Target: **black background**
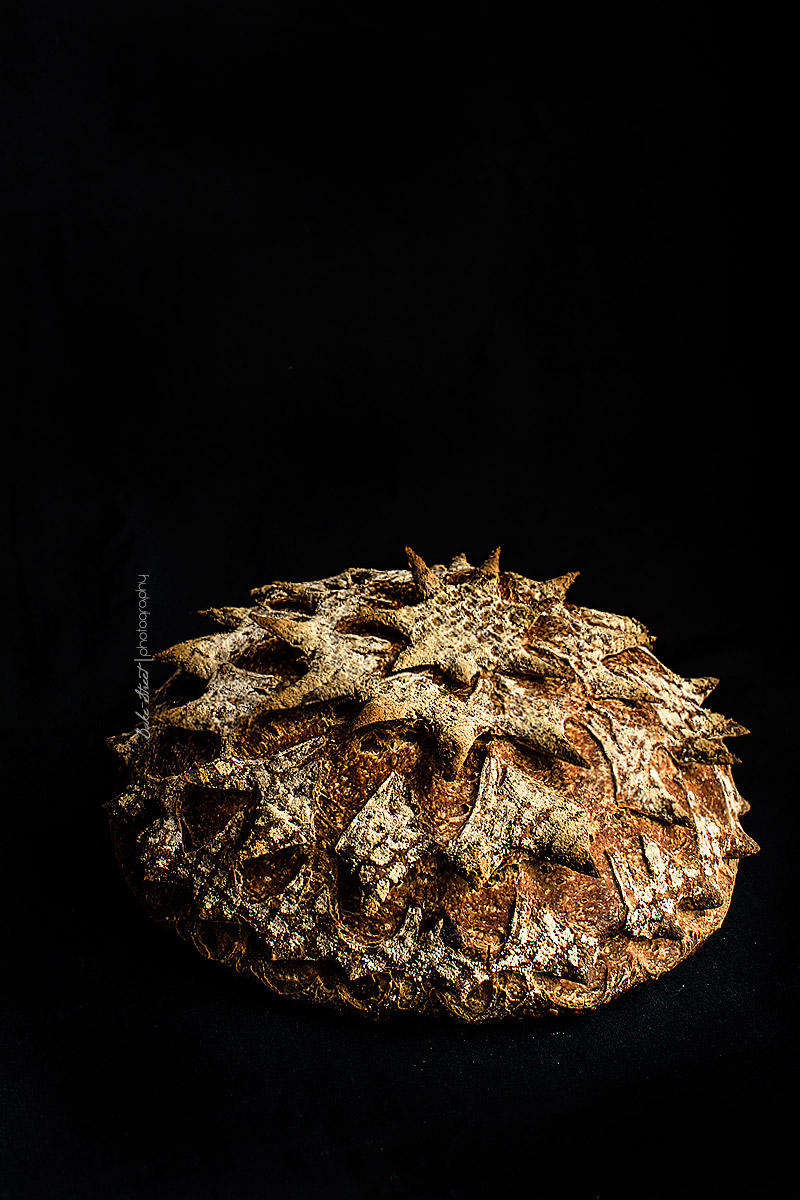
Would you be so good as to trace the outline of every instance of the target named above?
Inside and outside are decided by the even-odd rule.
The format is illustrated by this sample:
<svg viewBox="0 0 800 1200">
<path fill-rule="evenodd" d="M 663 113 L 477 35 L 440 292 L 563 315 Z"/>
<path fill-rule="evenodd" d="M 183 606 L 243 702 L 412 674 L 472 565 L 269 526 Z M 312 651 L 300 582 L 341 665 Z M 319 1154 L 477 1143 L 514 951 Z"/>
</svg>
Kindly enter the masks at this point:
<svg viewBox="0 0 800 1200">
<path fill-rule="evenodd" d="M 526 1191 L 556 1185 L 564 1196 L 689 1195 L 743 1181 L 764 1185 L 778 1168 L 784 1131 L 776 1098 L 791 1066 L 786 882 L 796 865 L 789 844 L 790 687 L 785 634 L 789 484 L 767 401 L 744 384 L 746 328 L 735 320 L 745 220 L 740 139 L 749 86 L 731 67 L 744 39 L 705 6 L 594 6 L 517 19 L 488 7 L 451 16 L 394 5 L 80 2 L 12 6 L 2 147 L 10 167 L 0 201 L 9 232 L 10 333 L 23 373 L 7 419 L 10 494 L 5 789 L 9 821 L 3 1190 L 8 1197 L 353 1196 L 456 1197 L 510 1186 L 518 1170 Z M 579 568 L 570 600 L 643 619 L 673 670 L 722 679 L 710 703 L 753 731 L 737 744 L 736 784 L 753 805 L 743 824 L 763 850 L 743 863 L 724 928 L 670 975 L 581 1017 L 473 1028 L 418 1018 L 376 1024 L 279 999 L 209 963 L 142 915 L 116 871 L 101 806 L 115 791 L 115 765 L 102 740 L 135 724 L 136 578 L 148 574 L 151 651 L 210 629 L 197 609 L 245 602 L 249 589 L 275 579 L 316 579 L 350 566 L 403 566 L 405 543 L 435 563 L 463 550 L 476 563 L 500 542 L 503 567 L 540 579 Z"/>
</svg>

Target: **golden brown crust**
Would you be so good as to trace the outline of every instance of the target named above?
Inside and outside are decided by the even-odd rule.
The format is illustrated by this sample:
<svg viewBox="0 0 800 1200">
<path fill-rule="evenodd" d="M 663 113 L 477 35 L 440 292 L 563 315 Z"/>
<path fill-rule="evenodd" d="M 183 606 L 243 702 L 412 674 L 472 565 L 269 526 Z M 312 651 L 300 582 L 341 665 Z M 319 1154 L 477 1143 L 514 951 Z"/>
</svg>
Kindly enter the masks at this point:
<svg viewBox="0 0 800 1200">
<path fill-rule="evenodd" d="M 571 605 L 564 598 L 575 574 L 540 583 L 499 569 L 499 550 L 474 569 L 461 554 L 446 567 L 430 567 L 410 549 L 408 571 L 351 570 L 321 581 L 256 588 L 253 606 L 207 610 L 225 631 L 178 645 L 160 656 L 179 668 L 156 696 L 149 740 L 134 732 L 109 740 L 125 761 L 125 788 L 108 806 L 112 835 L 126 878 L 155 916 L 171 922 L 207 956 L 254 975 L 273 990 L 378 1015 L 401 1010 L 446 1013 L 470 1021 L 593 1008 L 629 987 L 672 968 L 720 926 L 730 902 L 738 859 L 758 849 L 738 823 L 746 804 L 736 791 L 724 738 L 747 732 L 733 721 L 700 708 L 716 680 L 684 680 L 655 659 L 646 628 L 629 618 Z"/>
</svg>

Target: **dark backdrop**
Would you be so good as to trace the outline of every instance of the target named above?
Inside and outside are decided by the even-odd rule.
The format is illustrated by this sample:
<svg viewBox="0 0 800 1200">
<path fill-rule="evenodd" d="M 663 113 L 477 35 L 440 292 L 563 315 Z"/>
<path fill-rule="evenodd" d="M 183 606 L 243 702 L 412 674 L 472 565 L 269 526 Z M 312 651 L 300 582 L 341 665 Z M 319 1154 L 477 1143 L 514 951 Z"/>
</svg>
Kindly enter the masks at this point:
<svg viewBox="0 0 800 1200">
<path fill-rule="evenodd" d="M 707 6 L 599 6 L 515 19 L 488 6 L 452 17 L 393 5 L 84 1 L 12 5 L 3 149 L 11 166 L 0 202 L 9 227 L 10 335 L 23 372 L 8 413 L 7 782 L 8 868 L 4 1190 L 8 1197 L 154 1198 L 336 1195 L 449 1198 L 510 1186 L 518 1167 L 528 1190 L 556 1183 L 564 1196 L 693 1195 L 744 1180 L 764 1185 L 776 1167 L 783 1134 L 777 1095 L 792 1060 L 786 881 L 795 867 L 788 826 L 792 741 L 786 616 L 789 487 L 768 399 L 742 382 L 747 319 L 737 323 L 739 248 L 748 231 L 741 196 L 741 124 L 749 86 L 729 68 L 742 47 Z M 579 568 L 570 599 L 644 620 L 666 664 L 685 674 L 721 677 L 712 705 L 748 726 L 734 777 L 753 807 L 743 824 L 763 850 L 742 864 L 728 919 L 690 962 L 587 1016 L 473 1029 L 421 1018 L 375 1024 L 274 998 L 200 957 L 142 915 L 115 869 L 101 805 L 115 790 L 115 766 L 102 738 L 135 725 L 135 584 L 149 575 L 151 649 L 209 630 L 196 609 L 245 602 L 249 589 L 274 579 L 315 579 L 354 565 L 403 566 L 405 543 L 435 563 L 463 550 L 475 562 L 501 542 L 503 566 L 539 579 Z"/>
</svg>

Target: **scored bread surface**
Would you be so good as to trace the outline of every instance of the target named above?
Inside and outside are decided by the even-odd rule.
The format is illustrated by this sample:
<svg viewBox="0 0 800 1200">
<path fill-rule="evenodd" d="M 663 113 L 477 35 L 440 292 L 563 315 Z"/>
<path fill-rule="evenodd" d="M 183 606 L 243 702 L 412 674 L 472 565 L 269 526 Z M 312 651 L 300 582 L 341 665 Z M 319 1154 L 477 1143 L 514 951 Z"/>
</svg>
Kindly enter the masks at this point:
<svg viewBox="0 0 800 1200">
<path fill-rule="evenodd" d="M 639 621 L 566 602 L 575 573 L 539 582 L 499 568 L 499 550 L 475 568 L 462 556 L 432 568 L 408 549 L 408 570 L 351 569 L 312 583 L 274 583 L 253 590 L 251 605 L 206 610 L 223 631 L 181 643 L 157 656 L 178 668 L 153 698 L 149 736 L 140 729 L 108 740 L 124 763 L 122 791 L 107 806 L 117 856 L 132 888 L 153 915 L 171 923 L 206 956 L 254 975 L 274 991 L 379 1015 L 403 1010 L 447 1014 L 469 1021 L 593 1008 L 678 964 L 723 923 L 740 858 L 758 851 L 738 820 L 748 807 L 733 782 L 726 738 L 748 732 L 735 722 L 702 706 L 717 680 L 681 678 L 655 658 L 647 630 Z"/>
</svg>

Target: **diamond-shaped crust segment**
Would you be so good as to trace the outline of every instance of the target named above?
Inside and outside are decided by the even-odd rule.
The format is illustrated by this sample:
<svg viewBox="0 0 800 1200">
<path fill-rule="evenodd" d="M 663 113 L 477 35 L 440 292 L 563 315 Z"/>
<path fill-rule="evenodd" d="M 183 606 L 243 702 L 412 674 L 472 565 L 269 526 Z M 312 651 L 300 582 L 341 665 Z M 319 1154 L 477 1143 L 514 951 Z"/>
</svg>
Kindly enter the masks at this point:
<svg viewBox="0 0 800 1200">
<path fill-rule="evenodd" d="M 537 975 L 546 974 L 588 983 L 592 974 L 597 957 L 599 942 L 597 937 L 580 929 L 572 929 L 549 910 L 537 903 L 537 897 L 523 888 L 517 894 L 510 934 L 494 967 L 499 971 L 512 970 L 521 974 L 530 990 L 534 988 Z"/>
<path fill-rule="evenodd" d="M 467 820 L 457 836 L 445 845 L 446 856 L 466 877 L 478 883 L 485 884 L 510 855 L 524 851 L 534 856 L 543 856 L 581 871 L 596 872 L 591 856 L 592 829 L 586 813 L 580 806 L 542 782 L 527 779 L 512 766 L 503 768 L 490 752 L 486 757 L 481 771 L 477 799 Z"/>
<path fill-rule="evenodd" d="M 476 739 L 486 734 L 500 734 L 527 746 L 541 754 L 583 766 L 585 760 L 564 734 L 557 709 L 545 700 L 529 700 L 526 712 L 511 716 L 503 707 L 499 711 L 488 697 L 484 688 L 478 687 L 468 697 L 451 696 L 440 683 L 420 674 L 404 673 L 387 679 L 374 691 L 354 720 L 354 731 L 389 722 L 398 722 L 410 725 L 421 722 L 427 727 L 435 741 L 434 756 L 439 765 L 451 774 L 457 774 L 461 769 Z"/>
<path fill-rule="evenodd" d="M 250 765 L 250 772 L 260 795 L 254 811 L 252 825 L 246 845 L 252 854 L 263 854 L 279 849 L 295 846 L 312 846 L 315 835 L 315 807 L 320 785 L 321 765 L 318 757 L 324 746 L 324 739 L 316 738 L 275 756 L 268 767 L 260 764 Z"/>
<path fill-rule="evenodd" d="M 290 708 L 306 702 L 352 697 L 358 695 L 361 685 L 375 674 L 379 661 L 357 637 L 338 632 L 336 626 L 354 614 L 352 598 L 336 595 L 329 600 L 321 601 L 315 615 L 307 619 L 294 619 L 260 610 L 251 614 L 251 619 L 269 634 L 299 651 L 307 664 L 307 670 L 299 680 L 279 688 L 263 705 L 263 709 Z"/>
<path fill-rule="evenodd" d="M 335 846 L 336 852 L 352 865 L 365 888 L 373 891 L 380 900 L 385 899 L 393 887 L 402 881 L 410 870 L 432 845 L 432 840 L 422 828 L 412 808 L 404 802 L 404 784 L 401 776 L 393 772 L 376 790 L 348 826 Z"/>
<path fill-rule="evenodd" d="M 685 882 L 684 872 L 663 853 L 657 842 L 642 836 L 642 854 L 640 863 L 624 859 L 621 855 L 608 852 L 609 860 L 620 890 L 625 908 L 624 930 L 632 937 L 650 940 L 663 937 L 682 939 L 683 930 L 677 918 L 677 907 Z"/>
<path fill-rule="evenodd" d="M 544 600 L 537 603 L 516 603 L 505 600 L 499 591 L 499 549 L 491 554 L 469 581 L 456 585 L 443 582 L 411 549 L 407 548 L 410 567 L 420 598 L 413 604 L 394 609 L 368 608 L 363 615 L 399 633 L 409 642 L 393 662 L 394 671 L 424 666 L 437 667 L 455 681 L 467 684 L 472 681 L 481 667 L 535 676 L 565 677 L 564 666 L 554 657 L 549 660 L 526 649 L 523 639 L 532 629 Z"/>
<path fill-rule="evenodd" d="M 327 579 L 255 587 L 251 603 L 204 609 L 219 631 L 186 641 L 157 656 L 176 671 L 152 696 L 150 737 L 137 730 L 108 739 L 121 767 L 120 792 L 106 805 L 118 859 L 131 885 L 154 916 L 169 922 L 205 955 L 258 978 L 271 990 L 374 1015 L 411 1011 L 474 1021 L 595 1008 L 628 988 L 673 968 L 719 927 L 728 911 L 739 862 L 759 849 L 740 824 L 749 807 L 734 785 L 726 739 L 747 734 L 742 724 L 703 707 L 717 679 L 684 678 L 655 658 L 652 636 L 640 621 L 567 602 L 575 571 L 538 581 L 501 569 L 498 549 L 474 568 L 463 553 L 432 566 L 407 548 L 408 569 L 351 568 Z"/>
</svg>

